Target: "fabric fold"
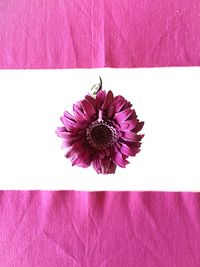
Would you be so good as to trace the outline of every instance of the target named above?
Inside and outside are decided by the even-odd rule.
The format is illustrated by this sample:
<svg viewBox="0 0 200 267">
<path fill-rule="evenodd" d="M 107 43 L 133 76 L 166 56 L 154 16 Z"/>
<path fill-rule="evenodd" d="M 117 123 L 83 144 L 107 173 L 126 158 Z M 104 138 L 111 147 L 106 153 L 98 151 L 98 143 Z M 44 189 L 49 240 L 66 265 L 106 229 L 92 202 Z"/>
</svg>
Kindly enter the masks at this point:
<svg viewBox="0 0 200 267">
<path fill-rule="evenodd" d="M 200 265 L 199 251 L 200 247 L 200 233 L 199 229 L 200 221 L 199 211 L 200 207 L 200 193 L 152 192 L 92 192 L 70 191 L 0 191 L 0 198 L 1 213 L 0 217 L 1 225 L 0 233 L 1 239 L 0 262 L 1 266 L 107 266 L 111 267 L 120 266 L 181 266 L 186 267 Z"/>
</svg>

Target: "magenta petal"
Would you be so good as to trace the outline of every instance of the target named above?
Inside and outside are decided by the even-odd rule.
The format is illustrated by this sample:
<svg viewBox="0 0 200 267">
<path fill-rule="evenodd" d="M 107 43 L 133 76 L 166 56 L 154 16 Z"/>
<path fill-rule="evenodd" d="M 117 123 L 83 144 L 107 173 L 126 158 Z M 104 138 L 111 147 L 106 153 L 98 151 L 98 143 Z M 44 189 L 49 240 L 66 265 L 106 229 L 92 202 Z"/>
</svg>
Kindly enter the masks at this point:
<svg viewBox="0 0 200 267">
<path fill-rule="evenodd" d="M 114 102 L 119 101 L 117 100 L 123 99 L 124 101 L 124 97 L 120 95 L 118 95 L 114 97 Z"/>
<path fill-rule="evenodd" d="M 133 110 L 132 111 L 129 107 L 128 109 L 122 111 L 116 114 L 115 114 L 114 118 L 119 124 L 124 121 L 128 118 L 134 113 Z"/>
<path fill-rule="evenodd" d="M 58 137 L 62 138 L 71 142 L 75 140 L 81 139 L 80 138 L 80 136 L 79 135 L 75 135 L 67 131 L 66 130 L 64 127 L 59 127 L 58 129 L 57 127 L 56 133 Z"/>
<path fill-rule="evenodd" d="M 131 142 L 125 141 L 127 145 L 135 149 L 136 148 L 140 148 L 141 146 L 141 142 L 140 141 L 136 142 Z M 140 137 L 142 140 L 141 136 Z"/>
<path fill-rule="evenodd" d="M 85 151 L 81 153 L 76 155 L 75 158 L 72 159 L 72 164 L 73 166 L 76 165 L 80 167 L 81 167 L 85 168 L 90 166 L 91 162 L 90 155 L 89 151 Z"/>
<path fill-rule="evenodd" d="M 136 153 L 132 156 L 134 156 L 141 151 L 139 148 L 134 148 L 133 149 L 135 152 Z"/>
<path fill-rule="evenodd" d="M 122 102 L 126 101 L 124 97 L 120 95 L 118 95 L 114 97 L 114 103 L 116 104 L 121 101 L 124 101 Z"/>
<path fill-rule="evenodd" d="M 76 120 L 76 121 L 81 123 L 87 121 L 87 117 L 81 110 L 78 106 L 74 104 L 73 106 L 74 116 Z"/>
<path fill-rule="evenodd" d="M 97 172 L 97 173 L 106 174 L 115 173 L 116 168 L 116 164 L 112 161 L 110 157 L 105 157 L 107 158 L 96 158 L 92 163 L 92 164 L 94 168 Z"/>
<path fill-rule="evenodd" d="M 141 137 L 134 132 L 128 131 L 124 132 L 123 131 L 123 135 L 122 138 L 126 141 L 132 142 L 136 142 L 141 140 Z"/>
<path fill-rule="evenodd" d="M 129 120 L 133 120 L 138 118 L 137 117 L 136 113 L 134 109 L 132 109 L 132 115 L 131 113 L 130 117 L 126 118 Z"/>
<path fill-rule="evenodd" d="M 68 125 L 72 125 L 76 122 L 73 122 L 65 117 L 66 116 L 62 116 L 60 119 L 65 126 L 68 127 Z"/>
<path fill-rule="evenodd" d="M 74 141 L 72 141 L 64 139 L 62 142 L 62 146 L 61 147 L 62 149 L 67 148 L 72 146 Z"/>
<path fill-rule="evenodd" d="M 66 128 L 68 130 L 72 128 L 76 128 L 77 124 L 76 126 L 76 122 L 74 122 L 64 116 L 63 115 L 60 119 Z"/>
<path fill-rule="evenodd" d="M 92 162 L 92 165 L 94 169 L 95 169 L 97 173 L 101 173 L 100 162 L 99 158 L 95 158 Z"/>
<path fill-rule="evenodd" d="M 131 120 L 127 120 L 121 123 L 120 122 L 120 126 L 121 130 L 129 130 L 129 131 L 135 128 L 137 125 L 139 121 L 138 119 L 135 119 Z"/>
<path fill-rule="evenodd" d="M 74 154 L 70 154 L 70 157 L 69 157 L 72 163 L 72 166 L 76 165 L 76 163 L 79 159 L 78 155 Z M 67 159 L 68 157 L 68 155 L 66 154 Z"/>
<path fill-rule="evenodd" d="M 121 149 L 120 147 L 120 152 L 125 155 L 128 156 L 134 156 L 141 150 L 137 148 L 132 148 L 123 143 Z"/>
<path fill-rule="evenodd" d="M 60 137 L 65 139 L 69 141 L 77 141 L 81 139 L 81 135 L 80 135 L 76 133 L 69 132 L 65 131 L 67 132 L 59 132 L 56 134 Z"/>
<path fill-rule="evenodd" d="M 114 174 L 116 170 L 116 164 L 113 162 L 111 162 L 109 172 L 109 174 Z"/>
<path fill-rule="evenodd" d="M 87 95 L 86 94 L 85 99 L 93 105 L 94 109 L 96 109 L 96 102 L 95 98 L 89 95 Z"/>
<path fill-rule="evenodd" d="M 125 167 L 129 162 L 124 158 L 120 152 L 119 152 L 115 154 L 113 158 L 114 163 L 115 163 L 119 166 L 123 168 L 125 168 Z"/>
<path fill-rule="evenodd" d="M 65 138 L 65 133 L 63 132 L 56 132 L 57 136 L 61 138 Z"/>
<path fill-rule="evenodd" d="M 96 98 L 97 107 L 100 111 L 101 109 L 101 108 L 105 100 L 106 96 L 106 92 L 103 90 L 101 90 L 97 93 Z"/>
<path fill-rule="evenodd" d="M 77 155 L 78 154 L 83 153 L 85 152 L 83 147 L 82 144 L 83 143 L 77 142 L 75 143 L 74 143 L 66 153 L 65 156 L 68 158 L 70 158 Z"/>
<path fill-rule="evenodd" d="M 125 102 L 125 103 L 123 107 L 125 109 L 132 107 L 132 104 L 130 102 L 126 101 Z"/>
<path fill-rule="evenodd" d="M 115 107 L 115 111 L 116 113 L 120 112 L 123 107 L 125 103 L 125 102 L 124 98 L 119 96 L 120 98 L 117 99 L 114 103 Z"/>
<path fill-rule="evenodd" d="M 143 128 L 144 124 L 144 122 L 139 122 L 135 128 L 134 129 L 135 132 L 137 133 Z"/>
<path fill-rule="evenodd" d="M 108 174 L 110 165 L 110 159 L 108 158 L 102 158 L 104 159 L 100 159 L 101 171 L 102 174 Z"/>
<path fill-rule="evenodd" d="M 126 122 L 120 123 L 120 129 L 124 131 L 125 130 L 129 130 L 129 128 L 130 124 L 125 121 Z"/>
<path fill-rule="evenodd" d="M 80 108 L 77 104 L 73 104 L 73 112 L 76 113 L 82 113 L 82 107 L 80 110 Z"/>
<path fill-rule="evenodd" d="M 109 91 L 106 96 L 105 100 L 102 106 L 102 110 L 104 111 L 104 110 L 108 109 L 113 102 L 114 98 L 112 91 Z"/>
<path fill-rule="evenodd" d="M 140 134 L 139 136 L 140 140 L 139 141 L 141 141 L 141 139 L 146 135 L 144 134 Z"/>
<path fill-rule="evenodd" d="M 110 120 L 113 116 L 115 112 L 115 108 L 112 104 L 108 110 L 107 115 L 107 116 Z"/>
<path fill-rule="evenodd" d="M 66 132 L 66 128 L 64 127 L 57 127 L 56 131 L 56 135 L 57 134 L 61 132 Z"/>
<path fill-rule="evenodd" d="M 82 100 L 84 101 L 81 101 L 81 103 L 84 113 L 87 114 L 87 117 L 90 118 L 90 116 L 94 115 L 96 112 L 92 104 L 86 100 Z"/>
<path fill-rule="evenodd" d="M 73 121 L 71 122 L 76 122 L 75 119 L 69 112 L 65 111 L 64 110 L 64 115 L 67 119 Z"/>
<path fill-rule="evenodd" d="M 83 123 L 73 122 L 64 116 L 60 118 L 60 119 L 64 125 L 65 127 L 68 132 L 73 132 L 71 133 L 79 131 L 80 132 L 85 127 Z"/>
<path fill-rule="evenodd" d="M 71 147 L 70 148 L 65 154 L 65 157 L 68 158 L 72 157 L 74 155 L 73 146 Z"/>
<path fill-rule="evenodd" d="M 65 131 L 56 131 L 57 136 L 61 138 L 65 138 L 63 139 L 68 138 L 68 135 L 66 129 Z"/>
<path fill-rule="evenodd" d="M 81 160 L 75 164 L 80 167 L 85 168 L 89 167 L 91 164 L 91 160 L 90 162 Z"/>
<path fill-rule="evenodd" d="M 76 166 L 75 165 L 85 168 L 89 166 L 89 164 L 84 161 L 83 160 L 81 156 L 79 155 L 75 155 L 73 156 L 75 157 L 71 158 L 72 166 Z"/>
</svg>

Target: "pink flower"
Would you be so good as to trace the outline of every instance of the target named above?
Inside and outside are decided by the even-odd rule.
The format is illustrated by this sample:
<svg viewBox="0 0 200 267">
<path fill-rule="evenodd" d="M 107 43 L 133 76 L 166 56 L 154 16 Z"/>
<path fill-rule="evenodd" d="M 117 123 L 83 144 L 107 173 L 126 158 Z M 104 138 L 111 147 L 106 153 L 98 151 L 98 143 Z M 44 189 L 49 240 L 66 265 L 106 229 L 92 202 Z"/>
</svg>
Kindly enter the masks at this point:
<svg viewBox="0 0 200 267">
<path fill-rule="evenodd" d="M 69 148 L 65 156 L 70 159 L 73 165 L 75 165 L 86 168 L 92 165 L 98 174 L 99 173 L 106 174 L 115 173 L 116 167 L 117 166 L 124 168 L 129 163 L 126 159 L 130 156 L 135 156 L 140 150 L 141 142 L 140 142 L 144 135 L 138 134 L 139 131 L 143 128 L 144 122 L 140 122 L 137 118 L 135 110 L 131 108 L 133 106 L 123 96 L 119 95 L 114 97 L 111 90 L 107 94 L 104 90 L 100 90 L 95 97 L 88 94 L 82 101 L 80 101 L 73 105 L 73 115 L 66 111 L 61 118 L 64 127 L 57 127 L 56 134 L 63 139 L 63 148 Z"/>
</svg>

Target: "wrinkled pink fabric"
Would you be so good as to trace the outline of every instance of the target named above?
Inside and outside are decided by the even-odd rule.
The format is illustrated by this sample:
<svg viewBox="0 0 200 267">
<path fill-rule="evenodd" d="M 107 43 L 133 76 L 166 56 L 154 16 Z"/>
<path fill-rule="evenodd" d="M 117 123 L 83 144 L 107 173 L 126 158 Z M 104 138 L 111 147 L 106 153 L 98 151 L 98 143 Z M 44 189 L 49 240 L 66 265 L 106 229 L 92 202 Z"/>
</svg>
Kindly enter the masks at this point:
<svg viewBox="0 0 200 267">
<path fill-rule="evenodd" d="M 0 67 L 5 68 L 54 68 L 109 67 L 132 67 L 187 66 L 200 65 L 200 0 L 194 0 L 122 0 L 52 0 L 36 1 L 32 0 L 1 0 L 0 5 Z"/>
<path fill-rule="evenodd" d="M 1 208 L 0 217 L 1 222 L 0 235 L 1 246 L 0 251 L 0 266 L 5 267 L 9 266 L 18 267 L 26 266 L 31 267 L 41 266 L 48 267 L 68 266 L 73 267 L 93 267 L 97 266 L 106 267 L 187 267 L 200 266 L 200 194 L 194 193 L 134 192 L 97 192 L 57 191 L 53 192 L 43 191 L 5 191 L 0 193 L 0 204 Z"/>
<path fill-rule="evenodd" d="M 50 191 L 0 191 L 0 267 L 47 267 L 80 266 L 93 267 L 97 266 L 106 267 L 200 267 L 200 193 L 128 192 L 106 192 Z M 200 65 L 200 0 L 194 0 L 146 0 L 142 1 L 136 0 L 45 0 L 41 1 L 25 0 L 1 0 L 0 5 L 0 68 L 55 68 L 110 67 L 147 67 L 170 66 L 189 66 Z"/>
</svg>

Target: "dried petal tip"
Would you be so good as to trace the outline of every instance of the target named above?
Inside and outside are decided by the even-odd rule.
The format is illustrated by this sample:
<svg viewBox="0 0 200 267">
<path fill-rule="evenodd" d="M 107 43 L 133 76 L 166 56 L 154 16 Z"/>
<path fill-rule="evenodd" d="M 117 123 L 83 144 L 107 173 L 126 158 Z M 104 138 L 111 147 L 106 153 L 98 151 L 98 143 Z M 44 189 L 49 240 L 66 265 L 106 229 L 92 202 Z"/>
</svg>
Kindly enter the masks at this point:
<svg viewBox="0 0 200 267">
<path fill-rule="evenodd" d="M 95 170 L 98 174 L 110 174 L 115 172 L 117 166 L 124 168 L 130 162 L 126 159 L 130 156 L 134 156 L 140 152 L 141 141 L 144 135 L 138 133 L 143 128 L 144 122 L 140 122 L 131 104 L 121 95 L 114 97 L 112 91 L 106 93 L 102 88 L 102 81 L 100 77 L 100 83 L 93 87 L 94 97 L 87 95 L 83 100 L 78 102 L 73 107 L 74 114 L 72 115 L 65 111 L 61 119 L 64 127 L 58 127 L 56 132 L 59 137 L 63 139 L 63 148 L 68 148 L 66 155 L 71 161 L 73 166 L 76 165 L 85 168 L 92 165 Z"/>
</svg>

